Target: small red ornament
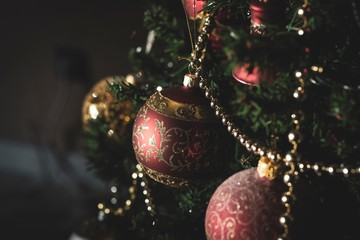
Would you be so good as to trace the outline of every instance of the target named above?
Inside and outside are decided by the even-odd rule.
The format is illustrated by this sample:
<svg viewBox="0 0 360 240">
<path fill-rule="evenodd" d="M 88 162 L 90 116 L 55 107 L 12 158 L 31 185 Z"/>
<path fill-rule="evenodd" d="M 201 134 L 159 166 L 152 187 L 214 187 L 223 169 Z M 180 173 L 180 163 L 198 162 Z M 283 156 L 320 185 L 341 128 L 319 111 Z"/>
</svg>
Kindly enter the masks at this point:
<svg viewBox="0 0 360 240">
<path fill-rule="evenodd" d="M 265 72 L 261 71 L 260 67 L 258 66 L 254 66 L 251 70 L 250 68 L 250 64 L 248 63 L 238 63 L 233 69 L 232 74 L 235 79 L 240 82 L 245 84 L 254 86 L 259 84 L 261 80 L 262 81 L 267 82 L 271 82 L 275 79 L 275 75 L 274 71 L 267 71 Z"/>
<path fill-rule="evenodd" d="M 230 151 L 220 147 L 220 141 L 224 146 L 224 140 L 228 136 L 219 122 L 203 93 L 199 88 L 181 87 L 172 87 L 153 93 L 139 111 L 135 120 L 133 131 L 133 146 L 136 156 L 137 161 L 142 165 L 145 172 L 151 177 L 157 181 L 167 185 L 179 187 L 202 181 L 214 177 L 219 171 L 220 167 L 224 164 L 222 155 Z"/>
<path fill-rule="evenodd" d="M 183 0 L 184 7 L 187 15 L 189 18 L 189 19 L 193 20 L 199 18 L 200 18 L 201 14 L 199 13 L 203 8 L 206 2 L 207 1 L 195 0 Z"/>
<path fill-rule="evenodd" d="M 250 5 L 251 19 L 251 26 L 250 31 L 252 34 L 256 34 L 263 35 L 266 24 L 280 24 L 284 22 L 285 14 L 285 1 L 281 0 L 251 0 L 249 4 Z"/>
<path fill-rule="evenodd" d="M 274 180 L 270 181 L 265 177 L 261 178 L 255 168 L 251 168 L 237 173 L 228 178 L 217 188 L 211 198 L 207 208 L 205 220 L 205 227 L 206 235 L 208 240 L 226 240 L 230 239 L 234 240 L 249 239 L 263 240 L 276 239 L 281 233 L 281 226 L 279 222 L 280 215 L 284 213 L 285 208 L 280 202 L 280 198 L 285 188 L 284 184 Z"/>
<path fill-rule="evenodd" d="M 210 45 L 211 49 L 215 52 L 219 52 L 222 51 L 224 43 L 221 41 L 221 32 L 219 35 L 219 31 L 214 30 L 209 36 Z"/>
</svg>

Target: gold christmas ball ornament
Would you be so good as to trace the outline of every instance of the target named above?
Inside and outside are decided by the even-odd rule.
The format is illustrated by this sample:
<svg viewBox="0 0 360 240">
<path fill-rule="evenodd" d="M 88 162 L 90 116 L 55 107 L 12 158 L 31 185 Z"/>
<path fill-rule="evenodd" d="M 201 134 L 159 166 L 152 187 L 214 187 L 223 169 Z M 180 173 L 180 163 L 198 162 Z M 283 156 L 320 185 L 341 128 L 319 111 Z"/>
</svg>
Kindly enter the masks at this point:
<svg viewBox="0 0 360 240">
<path fill-rule="evenodd" d="M 89 125 L 90 121 L 102 121 L 110 126 L 107 132 L 108 136 L 120 140 L 130 126 L 130 122 L 134 119 L 135 115 L 133 112 L 133 106 L 131 100 L 126 100 L 118 102 L 115 97 L 109 89 L 109 85 L 122 81 L 127 81 L 127 78 L 119 76 L 110 76 L 104 78 L 97 82 L 85 96 L 82 108 L 82 118 L 83 128 L 85 131 L 89 131 L 90 127 Z"/>
</svg>

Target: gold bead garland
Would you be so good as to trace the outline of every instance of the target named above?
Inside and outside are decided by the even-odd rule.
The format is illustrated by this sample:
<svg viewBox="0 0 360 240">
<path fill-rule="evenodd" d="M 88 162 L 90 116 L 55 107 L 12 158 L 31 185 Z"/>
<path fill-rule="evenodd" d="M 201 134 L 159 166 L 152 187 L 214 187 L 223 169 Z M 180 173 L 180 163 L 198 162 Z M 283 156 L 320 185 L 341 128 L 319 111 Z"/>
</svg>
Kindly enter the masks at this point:
<svg viewBox="0 0 360 240">
<path fill-rule="evenodd" d="M 288 140 L 292 147 L 289 153 L 287 153 L 283 159 L 284 163 L 290 169 L 283 174 L 283 180 L 286 186 L 287 186 L 287 190 L 283 194 L 281 198 L 281 202 L 285 208 L 285 212 L 280 216 L 279 221 L 283 228 L 283 232 L 281 236 L 276 240 L 284 240 L 289 238 L 289 225 L 293 222 L 292 211 L 292 206 L 295 202 L 296 198 L 294 194 L 294 185 L 298 179 L 299 173 L 296 168 L 296 162 L 300 161 L 297 150 L 298 150 L 298 145 L 301 140 L 300 123 L 303 118 L 303 114 L 301 110 L 298 110 L 293 112 L 290 116 L 291 117 L 292 129 L 288 134 Z M 304 78 L 306 74 L 305 71 L 295 71 L 295 77 L 299 84 L 294 91 L 292 96 L 293 96 L 295 100 L 300 101 L 304 96 L 305 91 L 304 90 L 305 82 Z M 304 3 L 301 8 L 297 10 L 298 15 L 303 21 L 302 25 L 297 31 L 298 35 L 303 35 L 304 31 L 307 27 L 307 18 L 304 9 L 307 8 L 308 2 L 307 0 L 304 0 Z M 305 50 L 306 58 L 309 51 L 308 47 Z"/>
<path fill-rule="evenodd" d="M 315 173 L 320 176 L 324 173 L 326 173 L 332 175 L 338 174 L 339 175 L 344 175 L 342 176 L 347 177 L 350 175 L 360 174 L 360 167 L 350 168 L 352 167 L 346 167 L 341 165 L 325 165 L 318 163 L 297 163 L 297 166 L 300 172 L 308 171 L 312 171 Z"/>
<path fill-rule="evenodd" d="M 203 61 L 203 56 L 198 59 L 194 58 L 190 65 L 191 68 L 195 69 L 195 75 L 199 80 L 199 86 L 204 92 L 205 97 L 210 100 L 210 105 L 215 111 L 216 116 L 221 119 L 222 124 L 227 128 L 228 132 L 250 152 L 261 157 L 258 166 L 258 172 L 271 180 L 275 178 L 275 175 L 282 175 L 283 180 L 287 188 L 281 198 L 281 202 L 285 207 L 285 212 L 279 218 L 280 223 L 283 227 L 283 234 L 276 240 L 284 240 L 289 238 L 289 225 L 292 221 L 291 210 L 292 205 L 296 199 L 294 192 L 294 184 L 299 176 L 299 172 L 309 171 L 313 171 L 319 175 L 323 173 L 335 174 L 336 173 L 346 176 L 353 174 L 360 174 L 360 167 L 350 168 L 342 166 L 333 166 L 335 165 L 326 166 L 319 163 L 308 163 L 300 162 L 297 151 L 298 145 L 301 140 L 300 124 L 303 117 L 302 111 L 298 110 L 290 115 L 293 128 L 288 135 L 288 139 L 293 148 L 284 156 L 271 149 L 264 147 L 248 138 L 231 120 L 228 114 L 225 112 L 223 107 L 211 91 L 209 81 L 204 78 L 201 64 Z M 295 71 L 295 79 L 299 82 L 299 86 L 294 90 L 293 95 L 295 100 L 300 101 L 304 96 L 305 77 L 308 71 Z M 304 0 L 304 4 L 298 10 L 298 15 L 303 21 L 303 25 L 299 28 L 291 29 L 296 31 L 301 36 L 308 30 L 306 12 L 309 11 L 308 4 L 308 0 Z M 203 28 L 198 39 L 202 44 L 206 38 L 207 39 L 212 29 L 212 19 L 208 14 L 205 20 L 208 24 L 206 29 Z M 282 162 L 287 167 L 288 171 L 278 171 L 278 162 Z M 322 72 L 322 67 L 313 66 L 312 70 Z M 200 53 L 204 53 L 205 49 L 194 48 Z M 308 47 L 304 49 L 306 55 L 310 51 Z M 193 53 L 192 56 L 200 56 L 196 53 Z M 204 44 L 201 45 L 205 48 Z"/>
<path fill-rule="evenodd" d="M 272 161 L 281 159 L 280 155 L 275 152 L 274 151 L 261 146 L 248 138 L 245 134 L 243 134 L 237 126 L 233 123 L 229 117 L 223 110 L 224 109 L 218 101 L 212 92 L 210 88 L 210 83 L 202 75 L 202 66 L 198 64 L 203 62 L 203 58 L 195 59 L 190 63 L 190 67 L 195 68 L 195 76 L 200 79 L 199 83 L 199 87 L 203 90 L 206 98 L 210 100 L 210 105 L 215 111 L 216 116 L 220 118 L 222 123 L 227 127 L 228 132 L 232 135 L 250 152 L 256 155 L 265 156 L 272 160 Z M 207 15 L 204 22 L 205 25 L 202 29 L 198 38 L 198 42 L 200 39 L 202 43 L 207 40 L 211 31 L 213 27 L 213 19 L 211 16 Z M 197 49 L 197 52 L 193 53 L 192 56 L 197 56 L 204 52 L 204 49 L 194 48 Z M 202 44 L 205 49 L 206 45 Z"/>
<path fill-rule="evenodd" d="M 142 189 L 142 193 L 146 199 L 144 200 L 146 207 L 146 209 L 151 216 L 155 216 L 155 207 L 153 203 L 153 200 L 151 196 L 151 191 L 148 185 L 148 180 L 144 175 L 142 167 L 138 163 L 136 166 L 136 171 L 133 172 L 131 176 L 133 180 L 132 179 L 132 184 L 128 189 L 129 194 L 128 198 L 124 201 L 123 205 L 119 207 L 119 202 L 117 197 L 113 196 L 110 200 L 111 204 L 110 206 L 103 202 L 98 203 L 98 221 L 104 221 L 105 217 L 110 215 L 119 216 L 124 216 L 126 212 L 130 210 L 133 203 L 136 198 L 136 193 L 138 190 L 138 183 L 140 180 L 140 186 Z M 117 192 L 117 186 L 113 186 L 109 190 L 115 195 Z"/>
<path fill-rule="evenodd" d="M 299 161 L 299 158 L 297 150 L 298 149 L 298 145 L 301 139 L 300 136 L 300 125 L 302 118 L 302 113 L 299 109 L 297 112 L 293 112 L 290 116 L 291 117 L 292 129 L 288 135 L 288 140 L 292 146 L 292 148 L 289 153 L 287 153 L 283 159 L 285 165 L 288 169 L 283 176 L 283 180 L 286 186 L 287 186 L 287 190 L 283 194 L 281 198 L 281 202 L 285 208 L 285 213 L 280 216 L 279 221 L 283 229 L 283 233 L 277 240 L 283 240 L 288 238 L 289 232 L 289 226 L 293 220 L 292 213 L 292 205 L 296 199 L 294 192 L 294 185 L 298 179 L 299 172 L 297 171 L 295 161 Z M 304 95 L 304 73 L 299 71 L 295 71 L 295 76 L 299 83 L 299 85 L 293 93 L 293 97 L 297 100 L 301 100 Z"/>
</svg>

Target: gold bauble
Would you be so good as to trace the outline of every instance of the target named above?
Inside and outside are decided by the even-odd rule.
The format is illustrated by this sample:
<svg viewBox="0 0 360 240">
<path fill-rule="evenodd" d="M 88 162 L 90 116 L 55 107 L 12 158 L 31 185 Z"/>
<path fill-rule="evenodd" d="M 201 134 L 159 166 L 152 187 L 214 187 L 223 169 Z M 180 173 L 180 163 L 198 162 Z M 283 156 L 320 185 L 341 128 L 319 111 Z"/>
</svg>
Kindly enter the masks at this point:
<svg viewBox="0 0 360 240">
<path fill-rule="evenodd" d="M 134 119 L 133 106 L 131 100 L 125 100 L 118 102 L 114 96 L 109 89 L 109 85 L 113 84 L 117 81 L 125 80 L 124 78 L 119 76 L 110 76 L 102 79 L 96 83 L 86 95 L 83 102 L 82 111 L 82 118 L 83 128 L 86 132 L 90 130 L 89 121 L 103 121 L 103 123 L 108 124 L 109 128 L 106 135 L 120 141 L 122 137 L 130 126 L 130 122 Z"/>
</svg>

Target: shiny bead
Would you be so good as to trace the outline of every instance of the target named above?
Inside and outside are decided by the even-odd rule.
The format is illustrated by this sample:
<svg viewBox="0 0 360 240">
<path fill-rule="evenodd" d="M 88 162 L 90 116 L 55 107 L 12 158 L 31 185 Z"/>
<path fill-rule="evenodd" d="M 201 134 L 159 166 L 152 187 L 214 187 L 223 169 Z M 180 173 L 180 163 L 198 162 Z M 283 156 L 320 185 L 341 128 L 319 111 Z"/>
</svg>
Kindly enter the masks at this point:
<svg viewBox="0 0 360 240">
<path fill-rule="evenodd" d="M 203 50 L 204 49 L 204 45 L 203 42 L 198 42 L 200 43 L 195 44 L 195 51 L 198 51 L 199 52 Z"/>
<path fill-rule="evenodd" d="M 251 144 L 249 140 L 247 140 L 247 142 L 246 140 L 244 144 L 247 149 L 250 149 Z"/>
<path fill-rule="evenodd" d="M 288 155 L 287 153 L 284 160 L 287 162 L 289 162 L 293 161 L 293 157 L 292 154 L 288 153 Z"/>
<path fill-rule="evenodd" d="M 312 167 L 314 171 L 318 171 L 319 170 L 319 166 L 316 164 L 312 166 Z"/>
<path fill-rule="evenodd" d="M 251 150 L 254 152 L 258 151 L 257 150 L 257 146 L 254 144 L 252 145 L 251 146 Z"/>
<path fill-rule="evenodd" d="M 275 156 L 272 152 L 268 152 L 267 155 L 268 158 L 272 160 L 276 159 L 275 158 Z"/>
<path fill-rule="evenodd" d="M 199 43 L 205 42 L 204 41 L 203 35 L 199 35 L 197 40 L 198 42 Z"/>
<path fill-rule="evenodd" d="M 291 223 L 292 219 L 290 215 L 289 217 L 289 215 L 285 213 L 285 214 L 282 215 L 279 219 L 280 223 L 283 225 L 289 225 L 287 224 Z"/>
<path fill-rule="evenodd" d="M 239 133 L 238 134 L 239 130 L 240 129 L 233 129 L 232 135 L 236 138 L 238 137 Z"/>
<path fill-rule="evenodd" d="M 211 98 L 210 101 L 210 105 L 212 108 L 216 108 L 215 107 L 217 103 L 217 99 L 213 98 Z"/>
<path fill-rule="evenodd" d="M 303 170 L 305 166 L 305 165 L 301 163 L 297 166 L 299 166 L 300 170 Z"/>
<path fill-rule="evenodd" d="M 202 71 L 198 69 L 195 71 L 195 77 L 199 78 L 202 74 Z"/>
<path fill-rule="evenodd" d="M 207 89 L 205 92 L 205 97 L 208 99 L 210 99 L 212 94 L 211 93 L 210 89 Z"/>
<path fill-rule="evenodd" d="M 231 122 L 227 122 L 227 128 L 228 132 L 232 133 L 233 127 L 232 128 L 232 123 Z"/>
<path fill-rule="evenodd" d="M 285 173 L 283 177 L 283 180 L 286 185 L 291 186 L 294 179 L 293 178 L 289 173 Z"/>
<path fill-rule="evenodd" d="M 259 148 L 258 151 L 260 155 L 260 156 L 264 156 L 265 155 L 265 151 Z"/>
<path fill-rule="evenodd" d="M 295 73 L 295 77 L 300 78 L 302 76 L 302 72 L 300 71 L 296 71 Z"/>
<path fill-rule="evenodd" d="M 202 27 L 201 31 L 205 33 L 208 33 L 209 29 L 209 27 L 205 25 L 206 26 Z"/>
<path fill-rule="evenodd" d="M 288 134 L 288 137 L 289 141 L 294 141 L 295 139 L 295 133 L 292 133 L 292 132 Z"/>
<path fill-rule="evenodd" d="M 292 141 L 300 142 L 301 140 L 301 136 L 299 132 L 291 132 L 288 134 L 288 138 L 289 142 L 294 142 Z"/>
<path fill-rule="evenodd" d="M 295 199 L 294 195 L 291 194 L 291 192 L 287 192 L 283 194 L 281 198 L 282 203 L 287 204 L 292 204 L 294 203 L 294 199 Z"/>
<path fill-rule="evenodd" d="M 204 24 L 206 26 L 210 26 L 211 24 L 211 22 L 209 18 L 206 18 Z"/>
</svg>

